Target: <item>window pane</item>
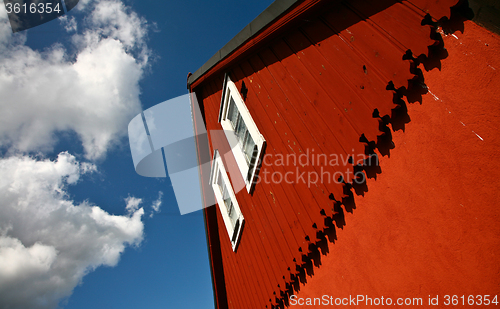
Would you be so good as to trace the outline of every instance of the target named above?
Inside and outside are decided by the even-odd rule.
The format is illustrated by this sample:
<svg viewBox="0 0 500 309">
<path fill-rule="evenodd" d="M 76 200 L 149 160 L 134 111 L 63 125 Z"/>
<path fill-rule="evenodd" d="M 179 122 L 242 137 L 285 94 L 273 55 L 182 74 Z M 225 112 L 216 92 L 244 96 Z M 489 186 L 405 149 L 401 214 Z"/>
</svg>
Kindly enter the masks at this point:
<svg viewBox="0 0 500 309">
<path fill-rule="evenodd" d="M 231 203 L 231 213 L 229 213 L 229 217 L 231 224 L 232 228 L 234 229 L 236 222 L 238 219 L 238 217 L 236 211 L 233 211 L 233 206 Z"/>
<path fill-rule="evenodd" d="M 253 149 L 254 151 L 255 142 L 247 130 L 247 137 L 243 146 L 243 151 L 247 160 L 248 164 L 250 162 L 253 155 Z"/>
<path fill-rule="evenodd" d="M 228 109 L 227 118 L 230 122 L 234 130 L 234 132 L 237 138 L 244 155 L 247 164 L 250 164 L 251 159 L 253 155 L 253 151 L 255 143 L 237 107 L 233 98 L 229 95 L 229 105 Z"/>
<path fill-rule="evenodd" d="M 239 114 L 238 110 L 232 97 L 230 97 L 229 108 L 227 115 L 227 119 L 229 119 L 234 129 L 235 127 L 236 129 L 236 124 Z"/>
<path fill-rule="evenodd" d="M 222 194 L 223 192 L 223 184 L 222 175 L 220 171 L 219 172 L 217 179 L 217 184 L 219 187 L 221 191 Z"/>
<path fill-rule="evenodd" d="M 231 215 L 233 208 L 233 204 L 229 195 L 227 188 L 223 188 L 225 189 L 225 195 L 223 196 L 224 202 L 225 205 L 229 216 L 231 216 Z"/>
<path fill-rule="evenodd" d="M 242 143 L 246 132 L 248 131 L 246 126 L 240 114 L 238 114 L 238 118 L 237 123 L 235 128 L 235 132 L 241 144 Z"/>
<path fill-rule="evenodd" d="M 222 177 L 221 171 L 219 171 L 219 173 L 217 181 L 217 185 L 219 186 L 226 209 L 229 218 L 231 223 L 232 228 L 234 228 L 237 220 L 238 216 L 234 210 L 234 206 L 230 196 L 229 191 Z"/>
</svg>

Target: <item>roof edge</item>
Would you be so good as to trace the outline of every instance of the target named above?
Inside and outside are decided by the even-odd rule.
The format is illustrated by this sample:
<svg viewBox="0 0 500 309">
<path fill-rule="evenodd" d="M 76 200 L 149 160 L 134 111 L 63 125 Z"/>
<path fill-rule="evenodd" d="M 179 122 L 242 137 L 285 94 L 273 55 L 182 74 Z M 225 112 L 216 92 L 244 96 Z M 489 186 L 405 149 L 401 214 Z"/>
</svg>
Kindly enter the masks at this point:
<svg viewBox="0 0 500 309">
<path fill-rule="evenodd" d="M 259 32 L 294 5 L 302 0 L 276 0 L 270 5 L 260 14 L 217 52 L 204 64 L 188 78 L 188 85 L 192 84 L 217 64 Z"/>
</svg>

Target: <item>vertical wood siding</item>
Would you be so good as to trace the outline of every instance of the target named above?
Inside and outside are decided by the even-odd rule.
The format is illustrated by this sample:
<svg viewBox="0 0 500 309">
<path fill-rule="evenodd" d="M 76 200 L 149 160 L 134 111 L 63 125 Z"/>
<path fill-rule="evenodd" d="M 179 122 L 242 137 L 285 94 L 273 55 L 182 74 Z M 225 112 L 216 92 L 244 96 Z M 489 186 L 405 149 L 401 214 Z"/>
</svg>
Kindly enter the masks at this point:
<svg viewBox="0 0 500 309">
<path fill-rule="evenodd" d="M 235 193 L 245 221 L 237 252 L 233 252 L 221 215 L 217 212 L 222 259 L 229 308 L 269 308 L 283 305 L 281 300 L 305 272 L 312 272 L 318 250 L 326 250 L 320 245 L 327 233 L 331 241 L 335 238 L 332 216 L 338 213 L 332 205 L 332 198 L 347 205 L 349 201 L 350 187 L 334 181 L 302 181 L 267 183 L 263 179 L 291 172 L 295 181 L 297 174 L 314 175 L 345 175 L 356 168 L 350 163 L 332 166 L 328 162 L 314 162 L 319 154 L 336 155 L 346 160 L 352 154 L 355 160 L 368 157 L 367 142 L 359 142 L 362 135 L 377 145 L 381 154 L 390 155 L 390 145 L 382 145 L 385 128 L 382 117 L 393 117 L 398 111 L 404 113 L 405 107 L 400 94 L 415 88 L 416 73 L 409 60 L 402 59 L 408 49 L 415 58 L 429 56 L 429 47 L 438 43 L 432 36 L 431 26 L 421 24 L 426 13 L 430 13 L 436 20 L 447 14 L 456 1 L 373 1 L 355 0 L 323 6 L 321 11 L 297 22 L 293 28 L 246 57 L 230 64 L 226 71 L 206 77 L 193 90 L 203 106 L 212 154 L 215 148 L 222 154 L 229 153 L 229 146 L 223 134 L 216 134 L 210 130 L 223 130 L 218 121 L 224 73 L 228 73 L 239 89 L 245 84 L 248 89 L 245 103 L 267 144 L 260 174 L 260 181 L 251 195 L 245 190 Z M 233 157 L 225 154 L 222 158 L 232 182 L 243 181 Z M 274 163 L 278 155 L 308 156 L 305 164 L 282 166 Z M 373 117 L 376 108 L 381 117 Z"/>
</svg>

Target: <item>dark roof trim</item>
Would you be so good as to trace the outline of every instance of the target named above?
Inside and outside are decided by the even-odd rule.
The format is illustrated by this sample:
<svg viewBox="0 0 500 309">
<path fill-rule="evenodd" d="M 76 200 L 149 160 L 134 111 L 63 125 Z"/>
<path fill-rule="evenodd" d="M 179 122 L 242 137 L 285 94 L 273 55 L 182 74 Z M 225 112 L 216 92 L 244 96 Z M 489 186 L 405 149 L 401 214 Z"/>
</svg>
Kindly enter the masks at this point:
<svg viewBox="0 0 500 309">
<path fill-rule="evenodd" d="M 201 67 L 188 78 L 188 84 L 190 85 L 194 83 L 197 79 L 203 75 L 218 63 L 259 32 L 294 5 L 296 3 L 301 1 L 299 0 L 276 0 L 260 14 L 214 55 Z"/>
</svg>

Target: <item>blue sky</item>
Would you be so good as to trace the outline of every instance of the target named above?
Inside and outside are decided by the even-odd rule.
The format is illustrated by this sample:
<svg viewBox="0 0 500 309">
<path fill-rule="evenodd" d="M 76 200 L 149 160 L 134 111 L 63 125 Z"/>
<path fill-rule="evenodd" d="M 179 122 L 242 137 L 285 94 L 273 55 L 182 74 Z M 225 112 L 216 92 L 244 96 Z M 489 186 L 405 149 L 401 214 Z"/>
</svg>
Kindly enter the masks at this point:
<svg viewBox="0 0 500 309">
<path fill-rule="evenodd" d="M 5 12 L 0 12 L 0 171 L 3 179 L 0 183 L 0 287 L 0 308 L 54 308 L 59 300 L 61 308 L 214 308 L 206 243 L 201 211 L 180 216 L 169 179 L 145 178 L 135 173 L 128 143 L 126 125 L 137 113 L 159 103 L 187 93 L 186 82 L 187 72 L 194 72 L 273 1 L 237 1 L 81 0 L 77 7 L 63 18 L 16 34 L 10 34 Z M 152 207 L 160 204 L 158 212 Z"/>
</svg>

